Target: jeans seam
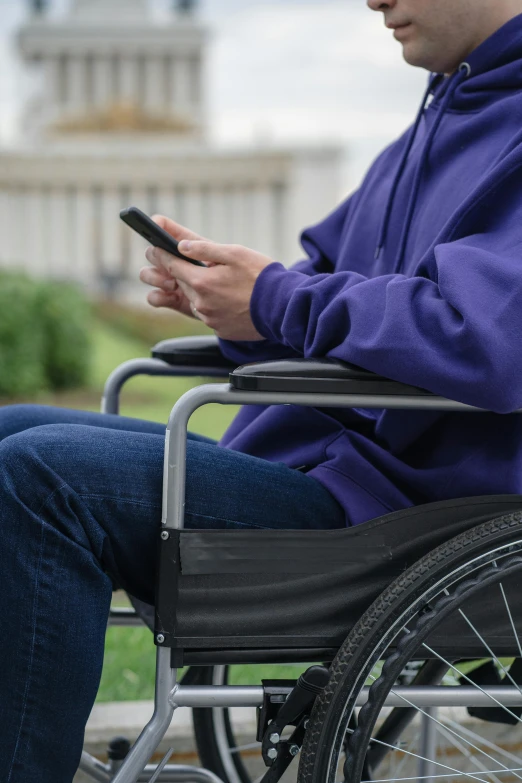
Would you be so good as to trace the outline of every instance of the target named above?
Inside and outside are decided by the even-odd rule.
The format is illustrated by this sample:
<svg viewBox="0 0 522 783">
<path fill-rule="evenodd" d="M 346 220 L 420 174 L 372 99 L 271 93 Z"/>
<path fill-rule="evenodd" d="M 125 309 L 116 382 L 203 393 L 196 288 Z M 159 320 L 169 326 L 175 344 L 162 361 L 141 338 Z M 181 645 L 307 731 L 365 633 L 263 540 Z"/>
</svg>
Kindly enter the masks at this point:
<svg viewBox="0 0 522 783">
<path fill-rule="evenodd" d="M 75 493 L 81 498 L 96 498 L 134 504 L 152 508 L 161 508 L 161 503 L 157 503 L 131 499 L 132 498 L 117 497 L 103 494 L 91 493 Z"/>
<path fill-rule="evenodd" d="M 45 527 L 42 521 L 39 519 L 41 527 L 40 546 L 36 572 L 35 589 L 35 596 L 33 604 L 32 621 L 32 635 L 29 662 L 26 689 L 24 695 L 20 724 L 16 740 L 12 761 L 7 780 L 7 783 L 11 780 L 20 739 L 26 714 L 27 700 L 29 692 L 29 686 L 32 676 L 36 631 L 36 609 L 39 597 L 40 574 L 42 559 L 43 545 L 45 534 Z M 47 496 L 35 513 L 38 518 L 43 509 L 50 500 L 68 484 L 63 483 Z"/>
<path fill-rule="evenodd" d="M 58 487 L 49 494 L 41 504 L 35 512 L 35 516 L 39 516 L 42 510 L 47 504 L 54 496 L 56 494 L 69 485 L 64 483 Z"/>
<path fill-rule="evenodd" d="M 34 653 L 36 633 L 36 609 L 39 599 L 40 573 L 42 560 L 43 546 L 45 535 L 45 529 L 43 524 L 40 520 L 41 528 L 40 545 L 37 569 L 36 573 L 35 594 L 33 603 L 32 620 L 32 635 L 26 687 L 24 694 L 21 717 L 12 760 L 7 780 L 7 783 L 11 780 L 15 763 L 16 757 L 26 715 L 27 700 L 30 689 L 30 684 L 33 674 Z M 45 504 L 58 490 L 54 490 L 39 509 L 41 510 Z"/>
</svg>

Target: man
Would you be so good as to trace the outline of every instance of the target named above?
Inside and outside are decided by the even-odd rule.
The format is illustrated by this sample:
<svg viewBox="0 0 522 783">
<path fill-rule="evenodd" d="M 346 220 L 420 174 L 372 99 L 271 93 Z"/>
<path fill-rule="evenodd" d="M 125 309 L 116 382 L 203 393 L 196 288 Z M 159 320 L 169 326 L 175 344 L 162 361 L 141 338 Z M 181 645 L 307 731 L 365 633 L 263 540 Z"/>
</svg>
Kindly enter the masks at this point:
<svg viewBox="0 0 522 783">
<path fill-rule="evenodd" d="M 522 0 L 368 0 L 402 44 L 406 61 L 434 72 L 415 126 L 378 158 L 359 191 L 321 223 L 302 234 L 308 258 L 290 270 L 250 249 L 207 242 L 163 217 L 157 220 L 183 243 L 182 251 L 209 264 L 207 269 L 193 267 L 154 249 L 146 252 L 152 265 L 141 272 L 142 281 L 155 287 L 148 300 L 206 321 L 222 339 L 223 352 L 239 362 L 286 356 L 329 356 L 347 360 L 379 373 L 488 410 L 507 414 L 522 406 L 522 383 L 517 366 L 521 346 L 522 236 Z M 95 697 L 101 669 L 104 633 L 113 581 L 144 600 L 153 601 L 156 532 L 160 516 L 164 428 L 150 423 L 42 408 L 16 407 L 0 409 L 1 590 L 3 607 L 0 647 L 0 779 L 6 783 L 70 781 L 79 760 L 85 723 Z M 201 527 L 342 527 L 417 503 L 456 496 L 522 492 L 522 435 L 519 417 L 368 411 L 328 412 L 287 407 L 242 410 L 219 447 L 201 439 L 191 439 L 188 450 L 186 524 Z"/>
</svg>

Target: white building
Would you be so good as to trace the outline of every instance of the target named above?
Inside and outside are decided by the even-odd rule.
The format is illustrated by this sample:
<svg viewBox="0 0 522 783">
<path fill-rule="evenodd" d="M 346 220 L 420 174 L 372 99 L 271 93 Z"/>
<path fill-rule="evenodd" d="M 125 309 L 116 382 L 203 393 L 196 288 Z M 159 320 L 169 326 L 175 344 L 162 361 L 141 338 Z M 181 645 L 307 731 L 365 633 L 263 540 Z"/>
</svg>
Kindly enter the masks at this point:
<svg viewBox="0 0 522 783">
<path fill-rule="evenodd" d="M 73 0 L 68 16 L 60 20 L 49 17 L 38 0 L 33 0 L 33 13 L 19 33 L 19 51 L 34 80 L 35 90 L 26 105 L 18 142 L 0 151 L 0 267 L 12 266 L 35 275 L 78 280 L 94 292 L 111 292 L 126 298 L 137 295 L 137 270 L 144 264 L 144 242 L 119 221 L 119 209 L 134 204 L 149 213 L 160 212 L 217 241 L 245 244 L 286 263 L 299 258 L 298 233 L 303 226 L 319 220 L 340 198 L 341 149 L 330 147 L 288 150 L 270 147 L 229 150 L 219 149 L 206 143 L 205 57 L 208 33 L 186 1 L 166 22 L 156 22 L 145 0 Z"/>
</svg>

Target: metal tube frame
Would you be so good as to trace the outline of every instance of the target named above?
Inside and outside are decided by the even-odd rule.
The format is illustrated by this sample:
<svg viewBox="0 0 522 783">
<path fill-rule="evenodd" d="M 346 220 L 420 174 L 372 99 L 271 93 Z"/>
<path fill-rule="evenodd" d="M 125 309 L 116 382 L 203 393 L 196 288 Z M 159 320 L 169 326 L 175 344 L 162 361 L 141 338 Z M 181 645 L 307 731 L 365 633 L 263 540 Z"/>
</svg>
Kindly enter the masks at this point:
<svg viewBox="0 0 522 783">
<path fill-rule="evenodd" d="M 438 734 L 436 720 L 438 711 L 436 707 L 430 707 L 429 705 L 421 716 L 421 725 L 420 758 L 418 762 L 418 779 L 424 781 L 424 783 L 432 783 L 433 778 L 437 772 L 437 764 L 436 760 Z"/>
<path fill-rule="evenodd" d="M 512 686 L 493 686 L 479 690 L 471 686 L 396 686 L 387 698 L 384 706 L 401 708 L 412 706 L 426 708 L 453 707 L 491 707 L 493 699 L 504 706 L 511 707 L 522 707 L 522 693 Z M 263 707 L 263 688 L 259 686 L 225 686 L 181 686 L 174 688 L 169 697 L 170 703 L 176 708 L 182 707 L 197 708 L 226 707 Z M 356 699 L 356 706 L 360 707 L 367 703 L 369 688 L 365 686 Z"/>
<path fill-rule="evenodd" d="M 175 404 L 170 415 L 165 438 L 162 514 L 162 525 L 164 529 L 181 530 L 184 522 L 187 435 L 189 418 L 199 408 L 207 404 L 242 405 L 296 405 L 308 407 L 345 407 L 473 412 L 485 412 L 481 409 L 438 397 L 425 397 L 401 395 L 322 394 L 237 391 L 227 384 L 204 384 L 185 393 Z M 262 699 L 262 688 L 235 688 L 231 686 L 180 686 L 176 685 L 177 669 L 171 669 L 171 649 L 158 646 L 154 715 L 140 735 L 112 783 L 136 783 L 163 737 L 171 721 L 174 709 L 180 706 L 199 707 L 258 706 Z M 215 368 L 174 367 L 158 360 L 145 359 L 127 362 L 115 370 L 109 378 L 105 388 L 102 409 L 104 413 L 118 413 L 119 394 L 125 382 L 138 374 L 161 376 L 204 376 L 222 377 L 227 371 Z M 458 687 L 421 687 L 402 689 L 407 691 L 407 698 L 420 706 L 472 706 L 476 704 L 491 703 L 483 693 L 472 688 Z M 511 688 L 491 688 L 489 692 L 504 691 L 499 696 L 512 706 L 522 706 L 522 696 Z M 397 688 L 387 699 L 387 706 L 404 706 L 404 700 L 399 697 L 401 689 Z"/>
<path fill-rule="evenodd" d="M 186 765 L 166 765 L 161 774 L 159 780 L 165 783 L 223 783 L 216 775 L 208 770 Z M 84 751 L 81 758 L 79 769 L 100 783 L 112 783 L 114 773 L 109 764 L 104 764 Z M 139 783 L 150 783 L 151 777 L 157 769 L 157 765 L 148 763 L 138 778 Z"/>
<path fill-rule="evenodd" d="M 229 371 L 223 368 L 210 367 L 193 367 L 182 365 L 171 365 L 161 360 L 145 358 L 124 362 L 114 370 L 107 380 L 104 389 L 101 406 L 101 413 L 118 415 L 119 411 L 119 398 L 121 390 L 125 383 L 132 378 L 141 375 L 157 377 L 187 377 L 222 378 L 228 376 Z"/>
</svg>

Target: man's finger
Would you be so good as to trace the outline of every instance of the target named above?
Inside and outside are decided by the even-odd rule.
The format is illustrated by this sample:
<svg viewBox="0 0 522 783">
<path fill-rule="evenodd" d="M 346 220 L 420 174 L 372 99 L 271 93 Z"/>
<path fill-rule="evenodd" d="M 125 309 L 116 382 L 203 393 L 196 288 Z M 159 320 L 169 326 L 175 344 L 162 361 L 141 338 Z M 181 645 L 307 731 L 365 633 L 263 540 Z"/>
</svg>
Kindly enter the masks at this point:
<svg viewBox="0 0 522 783">
<path fill-rule="evenodd" d="M 159 226 L 177 240 L 180 241 L 184 239 L 191 240 L 198 240 L 202 238 L 199 235 L 180 224 L 178 224 L 166 216 L 158 215 L 154 215 L 152 218 Z"/>
<path fill-rule="evenodd" d="M 207 270 L 184 261 L 161 249 L 149 247 L 145 254 L 147 259 L 156 266 L 160 266 L 167 270 L 170 276 L 182 281 L 193 287 L 203 278 L 201 276 L 206 274 Z"/>
<path fill-rule="evenodd" d="M 174 292 L 177 288 L 177 281 L 164 270 L 159 269 L 155 267 L 145 267 L 140 270 L 139 278 L 142 282 L 155 288 L 161 288 L 169 292 Z"/>
<path fill-rule="evenodd" d="M 182 310 L 183 301 L 183 297 L 180 292 L 170 293 L 160 290 L 153 290 L 147 296 L 147 301 L 154 307 L 165 307 L 177 310 Z"/>
<path fill-rule="evenodd" d="M 208 264 L 234 265 L 236 258 L 236 246 L 219 244 L 205 239 L 196 240 L 188 239 L 180 242 L 179 249 L 183 254 L 191 258 L 196 259 Z"/>
</svg>

